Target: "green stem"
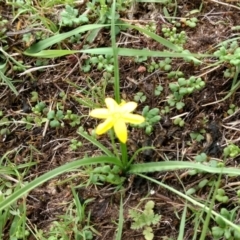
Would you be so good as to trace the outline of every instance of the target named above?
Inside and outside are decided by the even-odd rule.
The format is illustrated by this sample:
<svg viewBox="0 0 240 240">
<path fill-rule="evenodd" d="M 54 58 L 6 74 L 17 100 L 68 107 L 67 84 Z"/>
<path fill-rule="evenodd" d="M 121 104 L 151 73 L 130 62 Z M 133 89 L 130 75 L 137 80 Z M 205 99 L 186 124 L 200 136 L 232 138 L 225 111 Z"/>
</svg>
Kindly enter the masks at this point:
<svg viewBox="0 0 240 240">
<path fill-rule="evenodd" d="M 121 143 L 120 147 L 121 145 L 122 160 L 122 164 L 125 172 L 126 170 L 127 172 L 129 165 L 128 160 L 127 147 L 125 143 Z"/>
<path fill-rule="evenodd" d="M 120 159 L 119 156 L 119 154 L 117 150 L 115 140 L 114 142 L 115 135 L 113 129 L 110 129 L 109 131 L 111 142 L 113 148 L 114 154 L 118 159 Z"/>
<path fill-rule="evenodd" d="M 121 100 L 120 95 L 120 90 L 119 71 L 118 50 L 118 48 L 116 42 L 115 22 L 116 5 L 116 1 L 114 0 L 112 4 L 111 19 L 111 42 L 113 51 L 114 67 L 114 91 L 115 99 L 118 104 L 120 104 Z M 122 162 L 122 164 L 125 172 L 127 169 L 129 164 L 128 163 L 127 147 L 126 144 L 122 143 L 121 144 Z"/>
<path fill-rule="evenodd" d="M 234 88 L 236 84 L 237 79 L 240 71 L 240 66 L 236 66 L 236 71 L 234 75 L 233 82 L 232 83 L 231 90 L 234 89 Z"/>
<path fill-rule="evenodd" d="M 113 51 L 114 67 L 114 93 L 116 102 L 119 103 L 121 102 L 120 96 L 120 92 L 119 75 L 119 70 L 118 53 L 118 49 L 116 43 L 115 23 L 115 17 L 116 1 L 114 0 L 112 5 L 111 22 L 111 42 Z"/>
</svg>

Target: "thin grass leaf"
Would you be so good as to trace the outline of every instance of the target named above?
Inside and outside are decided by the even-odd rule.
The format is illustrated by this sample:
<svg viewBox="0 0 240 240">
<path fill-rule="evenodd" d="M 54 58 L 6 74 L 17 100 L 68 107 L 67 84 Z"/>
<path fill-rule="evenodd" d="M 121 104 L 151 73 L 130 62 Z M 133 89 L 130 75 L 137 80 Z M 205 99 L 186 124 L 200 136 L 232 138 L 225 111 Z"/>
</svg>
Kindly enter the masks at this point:
<svg viewBox="0 0 240 240">
<path fill-rule="evenodd" d="M 78 130 L 77 133 L 79 134 L 94 145 L 96 146 L 101 150 L 108 156 L 110 157 L 114 157 L 116 156 L 103 145 L 98 141 L 88 134 L 80 130 Z"/>
<path fill-rule="evenodd" d="M 186 223 L 186 219 L 187 207 L 187 202 L 184 207 L 184 211 L 183 211 L 181 220 L 179 230 L 178 239 L 176 240 L 180 240 L 184 239 L 184 231 Z"/>
<path fill-rule="evenodd" d="M 138 26 L 132 25 L 126 25 L 127 27 L 136 29 L 140 32 L 141 32 L 150 37 L 164 46 L 174 51 L 178 52 L 182 50 L 182 48 L 177 45 L 176 45 L 164 38 L 156 34 L 145 29 Z"/>
<path fill-rule="evenodd" d="M 177 161 L 169 161 L 167 162 L 157 162 L 137 164 L 132 164 L 129 169 L 129 173 L 144 173 L 148 172 L 165 171 L 173 171 L 183 169 L 195 169 L 200 170 L 205 172 L 223 174 L 236 175 L 240 175 L 240 169 L 236 168 L 229 168 L 225 167 L 219 168 L 207 166 L 203 164 L 191 162 L 187 162 L 181 161 L 183 162 Z"/>
<path fill-rule="evenodd" d="M 24 52 L 25 55 L 33 57 L 46 58 L 53 58 L 60 57 L 73 54 L 77 53 L 80 51 L 68 50 L 42 50 L 42 51 L 35 53 Z"/>
<path fill-rule="evenodd" d="M 12 83 L 11 80 L 13 80 L 9 78 L 4 74 L 7 62 L 6 62 L 0 65 L 0 79 L 13 91 L 15 95 L 18 95 L 18 92 L 15 87 Z"/>
<path fill-rule="evenodd" d="M 211 217 L 211 211 L 213 210 L 215 203 L 216 196 L 221 182 L 221 178 L 222 176 L 221 173 L 218 177 L 217 183 L 216 181 L 214 185 L 215 189 L 211 188 L 211 191 L 210 191 L 208 196 L 212 196 L 211 202 L 210 203 L 209 210 L 207 211 L 207 215 L 206 215 L 202 229 L 202 231 L 199 240 L 205 240 L 207 235 L 209 231 L 209 225 Z M 214 189 L 213 197 L 212 195 L 212 193 L 213 189 Z"/>
<path fill-rule="evenodd" d="M 43 40 L 38 42 L 39 43 L 34 44 L 27 49 L 24 53 L 26 55 L 32 56 L 32 54 L 35 54 L 45 49 L 70 37 L 77 34 L 91 30 L 104 27 L 110 25 L 104 24 L 91 24 L 87 25 L 81 26 L 66 33 L 64 33 L 58 34 Z"/>
</svg>

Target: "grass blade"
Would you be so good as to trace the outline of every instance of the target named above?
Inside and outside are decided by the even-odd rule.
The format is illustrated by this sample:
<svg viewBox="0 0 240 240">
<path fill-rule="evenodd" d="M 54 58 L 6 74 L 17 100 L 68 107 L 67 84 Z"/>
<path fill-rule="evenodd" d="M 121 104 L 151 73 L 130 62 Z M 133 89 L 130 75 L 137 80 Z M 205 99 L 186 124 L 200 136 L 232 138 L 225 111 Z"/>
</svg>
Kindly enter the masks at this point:
<svg viewBox="0 0 240 240">
<path fill-rule="evenodd" d="M 26 55 L 30 55 L 31 57 L 31 54 L 37 53 L 45 49 L 70 37 L 77 34 L 91 30 L 104 27 L 110 25 L 104 24 L 91 24 L 87 25 L 81 26 L 66 33 L 64 33 L 58 34 L 43 40 L 33 45 L 27 49 L 24 53 Z"/>
<path fill-rule="evenodd" d="M 187 162 L 181 161 L 183 162 L 175 161 L 169 161 L 167 162 L 157 162 L 137 164 L 134 164 L 130 166 L 129 173 L 144 173 L 148 172 L 165 171 L 173 171 L 183 169 L 193 169 L 200 170 L 205 172 L 222 174 L 239 175 L 240 175 L 240 169 L 223 167 L 221 168 L 211 167 L 203 164 L 191 162 Z"/>
</svg>

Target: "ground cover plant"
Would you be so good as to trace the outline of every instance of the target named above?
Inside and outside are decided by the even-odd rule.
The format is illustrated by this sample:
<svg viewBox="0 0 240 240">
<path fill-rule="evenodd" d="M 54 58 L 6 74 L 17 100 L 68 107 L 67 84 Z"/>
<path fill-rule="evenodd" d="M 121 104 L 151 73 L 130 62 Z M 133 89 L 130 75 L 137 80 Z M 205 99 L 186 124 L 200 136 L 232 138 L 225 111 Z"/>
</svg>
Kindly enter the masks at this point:
<svg viewBox="0 0 240 240">
<path fill-rule="evenodd" d="M 34 1 L 11 0 L 0 2 L 0 42 L 0 98 L 0 239 L 20 239 L 148 239 L 240 239 L 239 204 L 240 199 L 239 178 L 240 174 L 239 161 L 240 150 L 239 145 L 239 29 L 238 20 L 240 4 L 235 1 L 184 1 L 180 0 L 156 1 L 82 1 L 42 0 Z"/>
</svg>

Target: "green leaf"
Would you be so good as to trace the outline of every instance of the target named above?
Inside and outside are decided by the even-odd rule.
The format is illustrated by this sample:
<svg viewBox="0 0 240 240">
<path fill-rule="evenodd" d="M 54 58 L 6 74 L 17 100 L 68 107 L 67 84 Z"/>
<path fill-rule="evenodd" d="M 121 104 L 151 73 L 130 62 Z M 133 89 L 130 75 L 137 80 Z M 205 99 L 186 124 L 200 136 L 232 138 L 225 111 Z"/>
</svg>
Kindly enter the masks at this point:
<svg viewBox="0 0 240 240">
<path fill-rule="evenodd" d="M 12 83 L 12 79 L 8 78 L 5 74 L 5 70 L 7 62 L 6 62 L 0 65 L 0 80 L 1 80 L 13 91 L 15 95 L 18 95 L 18 92 L 15 87 Z"/>
<path fill-rule="evenodd" d="M 224 234 L 224 229 L 223 229 L 219 227 L 215 226 L 216 227 L 212 227 L 212 234 L 214 238 L 214 239 L 219 240 Z"/>
<path fill-rule="evenodd" d="M 48 38 L 38 42 L 39 43 L 34 44 L 30 47 L 24 52 L 25 55 L 34 56 L 38 54 L 41 51 L 57 43 L 61 42 L 67 38 L 71 37 L 72 36 L 83 32 L 88 31 L 95 29 L 101 28 L 107 26 L 109 26 L 109 24 L 88 24 L 90 25 L 81 26 L 75 29 L 65 33 L 58 34 L 54 36 Z M 74 53 L 79 51 L 76 51 L 62 50 L 65 51 L 65 55 Z M 57 54 L 52 52 L 52 56 L 57 56 Z M 42 54 L 40 55 L 44 57 L 44 54 Z M 60 51 L 58 50 L 51 50 L 54 51 Z"/>
<path fill-rule="evenodd" d="M 55 111 L 54 110 L 50 110 L 47 115 L 47 117 L 49 120 L 54 119 L 55 115 Z"/>
<path fill-rule="evenodd" d="M 200 170 L 204 172 L 215 173 L 219 174 L 240 175 L 240 170 L 239 168 L 225 167 L 221 167 L 221 168 L 209 166 L 205 164 L 191 162 L 185 161 L 169 161 L 165 162 L 161 162 L 143 163 L 133 164 L 130 166 L 129 173 L 134 173 L 132 174 L 141 173 L 153 172 L 166 171 L 174 171 L 182 169 L 193 169 Z"/>
<path fill-rule="evenodd" d="M 56 118 L 60 120 L 64 118 L 63 111 L 62 110 L 58 110 L 56 114 Z"/>
<path fill-rule="evenodd" d="M 143 234 L 146 240 L 153 240 L 154 236 L 153 232 L 151 231 L 153 231 L 151 227 L 145 227 L 144 232 L 143 230 Z"/>
<path fill-rule="evenodd" d="M 177 102 L 176 107 L 179 111 L 180 110 L 186 105 L 182 102 Z"/>
<path fill-rule="evenodd" d="M 145 209 L 148 210 L 152 210 L 153 209 L 155 204 L 153 204 L 155 203 L 151 200 L 147 202 L 145 206 Z"/>
<path fill-rule="evenodd" d="M 60 127 L 60 122 L 59 121 L 55 119 L 55 120 L 50 121 L 50 125 L 53 129 L 54 128 Z"/>
</svg>

